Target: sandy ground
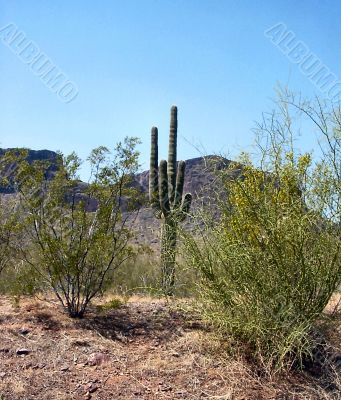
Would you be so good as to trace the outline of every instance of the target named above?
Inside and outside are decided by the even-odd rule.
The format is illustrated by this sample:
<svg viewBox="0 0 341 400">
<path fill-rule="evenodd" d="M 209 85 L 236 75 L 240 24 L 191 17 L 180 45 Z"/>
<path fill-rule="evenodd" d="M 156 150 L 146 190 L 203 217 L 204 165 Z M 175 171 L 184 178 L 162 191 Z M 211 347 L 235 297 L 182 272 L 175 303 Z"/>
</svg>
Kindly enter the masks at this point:
<svg viewBox="0 0 341 400">
<path fill-rule="evenodd" d="M 306 373 L 293 373 L 271 379 L 260 375 L 246 362 L 226 355 L 223 344 L 198 319 L 183 311 L 180 303 L 168 304 L 162 300 L 136 297 L 116 309 L 103 312 L 93 309 L 83 320 L 72 320 L 63 313 L 58 303 L 42 301 L 26 298 L 21 300 L 18 307 L 10 298 L 0 296 L 0 400 L 47 399 L 51 400 L 68 399 L 219 399 L 253 400 L 341 399 L 340 381 L 336 373 L 332 381 Z M 341 343 L 341 321 L 338 317 L 333 323 L 331 333 L 335 343 Z M 329 311 L 337 304 L 339 297 L 335 297 Z"/>
</svg>

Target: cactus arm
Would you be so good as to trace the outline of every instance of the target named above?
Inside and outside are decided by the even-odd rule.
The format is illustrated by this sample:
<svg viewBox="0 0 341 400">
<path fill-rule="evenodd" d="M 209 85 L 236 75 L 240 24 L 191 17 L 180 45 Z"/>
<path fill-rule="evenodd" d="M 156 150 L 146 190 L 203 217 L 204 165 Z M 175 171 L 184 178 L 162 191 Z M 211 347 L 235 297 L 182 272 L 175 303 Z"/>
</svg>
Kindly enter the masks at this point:
<svg viewBox="0 0 341 400">
<path fill-rule="evenodd" d="M 192 195 L 189 193 L 187 193 L 184 197 L 181 206 L 181 210 L 178 217 L 179 221 L 184 221 L 189 212 L 191 205 L 192 199 Z"/>
<path fill-rule="evenodd" d="M 160 174 L 159 179 L 159 202 L 161 210 L 165 218 L 167 218 L 170 212 L 170 205 L 168 191 L 168 186 L 167 165 L 167 161 L 163 160 L 160 161 L 159 174 Z"/>
<path fill-rule="evenodd" d="M 149 187 L 149 197 L 152 208 L 156 209 L 160 209 L 159 197 L 158 188 L 158 129 L 154 126 L 151 131 L 151 145 L 150 164 Z"/>
<path fill-rule="evenodd" d="M 185 173 L 185 166 L 186 166 L 184 161 L 179 161 L 177 169 L 176 187 L 174 201 L 174 209 L 176 209 L 180 206 L 183 194 L 184 183 Z"/>
<path fill-rule="evenodd" d="M 168 170 L 167 168 L 168 178 L 168 184 L 169 200 L 171 204 L 173 204 L 175 195 L 176 177 L 176 169 L 177 147 L 177 107 L 172 105 L 171 112 L 170 130 L 169 139 L 168 164 Z"/>
</svg>

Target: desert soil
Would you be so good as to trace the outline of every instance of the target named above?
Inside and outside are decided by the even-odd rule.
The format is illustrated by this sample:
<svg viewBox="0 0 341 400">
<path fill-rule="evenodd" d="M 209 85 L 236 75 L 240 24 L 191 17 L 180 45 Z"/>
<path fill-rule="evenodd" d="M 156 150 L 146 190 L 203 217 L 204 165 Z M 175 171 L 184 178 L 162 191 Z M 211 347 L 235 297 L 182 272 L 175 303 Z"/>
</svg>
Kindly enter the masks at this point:
<svg viewBox="0 0 341 400">
<path fill-rule="evenodd" d="M 6 400 L 117 399 L 220 399 L 251 400 L 341 399 L 338 384 L 322 384 L 321 377 L 314 376 L 308 372 L 303 373 L 295 372 L 274 378 L 265 377 L 257 373 L 256 369 L 245 361 L 227 355 L 222 342 L 195 316 L 183 311 L 183 302 L 167 303 L 163 300 L 136 297 L 117 308 L 101 313 L 95 307 L 81 320 L 69 319 L 56 302 L 25 298 L 15 305 L 11 299 L 3 296 L 0 300 L 0 400 Z M 335 342 L 341 342 L 341 325 L 340 319 L 332 329 Z"/>
</svg>

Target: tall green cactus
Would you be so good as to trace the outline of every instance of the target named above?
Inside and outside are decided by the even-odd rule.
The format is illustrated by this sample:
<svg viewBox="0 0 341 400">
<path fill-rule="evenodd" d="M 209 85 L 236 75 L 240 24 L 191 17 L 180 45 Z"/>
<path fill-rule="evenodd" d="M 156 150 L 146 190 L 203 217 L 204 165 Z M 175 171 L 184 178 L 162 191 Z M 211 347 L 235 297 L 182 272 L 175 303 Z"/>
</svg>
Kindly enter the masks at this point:
<svg viewBox="0 0 341 400">
<path fill-rule="evenodd" d="M 168 162 L 162 159 L 158 167 L 158 129 L 154 126 L 151 131 L 151 149 L 150 164 L 149 187 L 149 196 L 151 205 L 154 210 L 155 216 L 163 220 L 161 236 L 161 260 L 162 286 L 166 294 L 173 295 L 175 268 L 175 263 L 177 232 L 178 224 L 186 218 L 190 208 L 192 197 L 190 193 L 183 196 L 185 173 L 185 162 L 180 160 L 177 164 L 176 158 L 177 154 L 177 106 L 172 106 L 171 113 L 169 141 Z"/>
</svg>

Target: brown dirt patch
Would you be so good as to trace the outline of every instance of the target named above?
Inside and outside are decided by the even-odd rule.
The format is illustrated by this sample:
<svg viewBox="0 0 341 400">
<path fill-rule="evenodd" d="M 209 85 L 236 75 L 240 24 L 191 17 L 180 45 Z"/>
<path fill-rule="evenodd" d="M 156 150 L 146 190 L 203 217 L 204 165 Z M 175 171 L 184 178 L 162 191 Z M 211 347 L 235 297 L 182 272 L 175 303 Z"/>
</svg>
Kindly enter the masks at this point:
<svg viewBox="0 0 341 400">
<path fill-rule="evenodd" d="M 19 308 L 14 308 L 9 298 L 0 296 L 0 400 L 26 400 L 119 399 L 161 400 L 166 399 L 208 399 L 259 400 L 338 399 L 340 386 L 323 387 L 320 381 L 307 374 L 293 374 L 273 380 L 258 376 L 251 366 L 240 360 L 224 355 L 223 344 L 193 316 L 184 313 L 176 304 L 168 305 L 165 301 L 137 298 L 114 310 L 99 314 L 94 308 L 83 320 L 72 320 L 64 314 L 58 304 L 27 299 L 21 300 Z M 30 350 L 28 355 L 17 355 L 18 348 Z M 341 339 L 340 320 L 333 332 L 340 331 L 335 340 Z"/>
</svg>

